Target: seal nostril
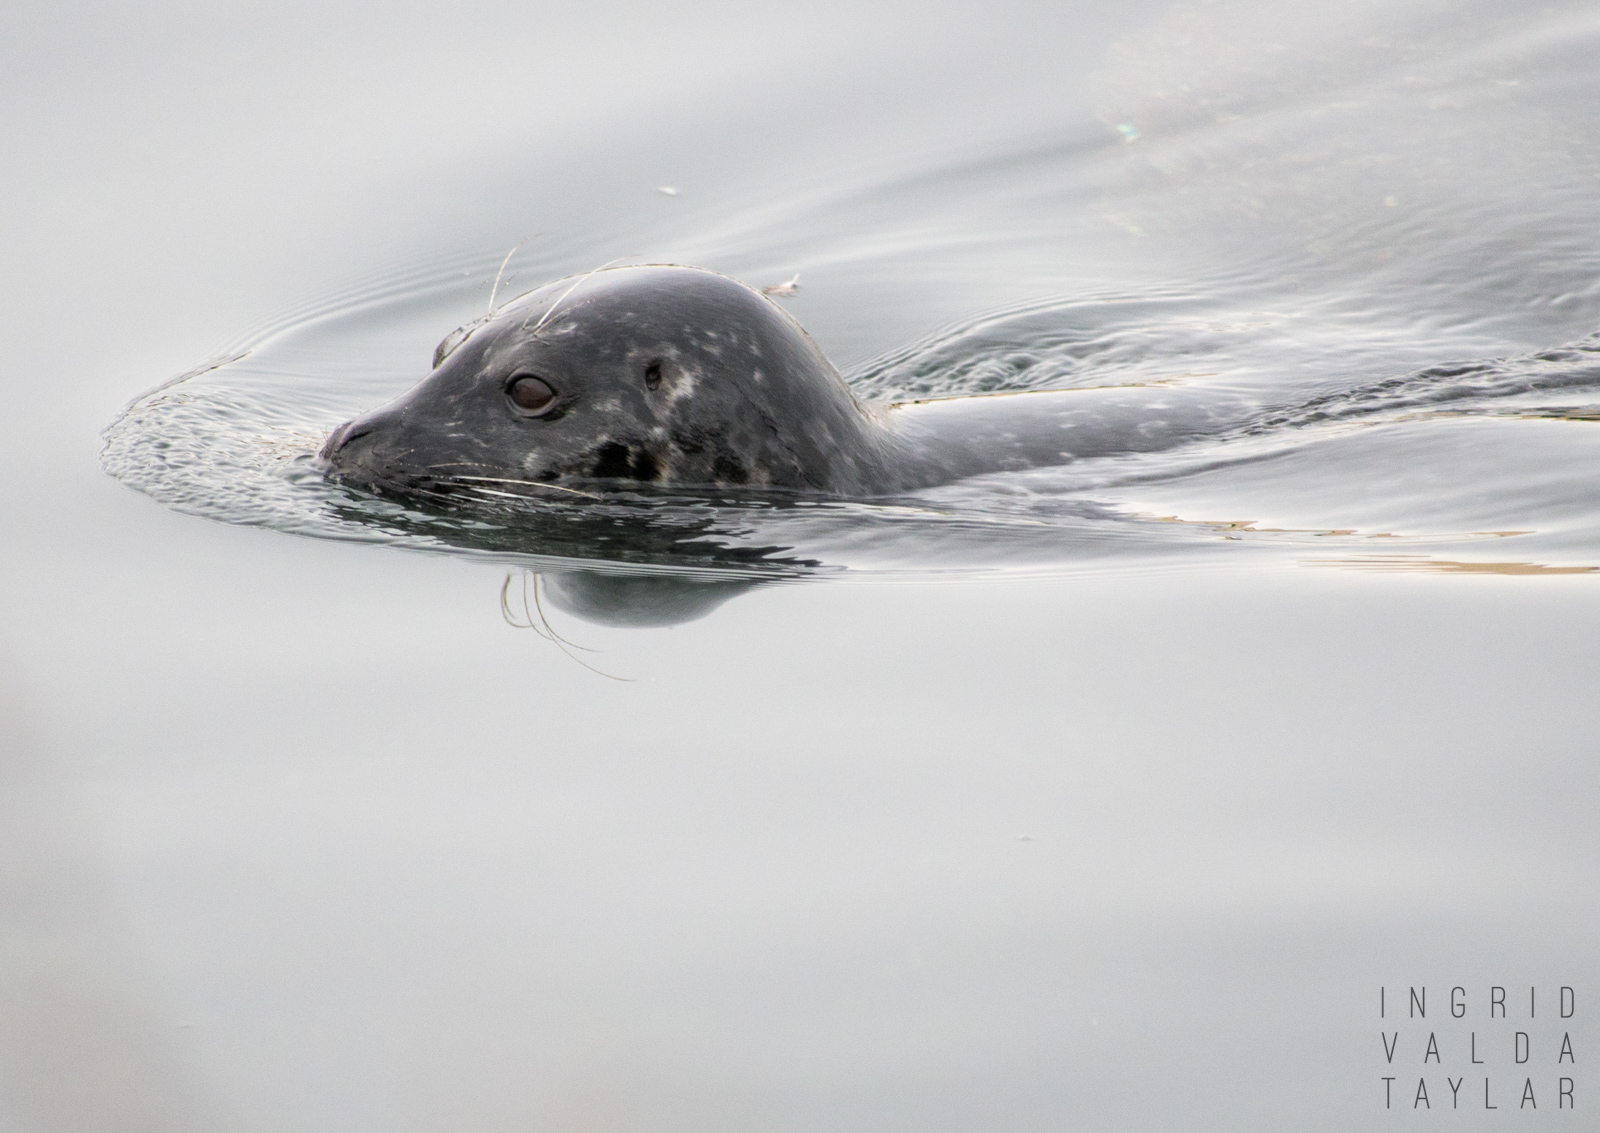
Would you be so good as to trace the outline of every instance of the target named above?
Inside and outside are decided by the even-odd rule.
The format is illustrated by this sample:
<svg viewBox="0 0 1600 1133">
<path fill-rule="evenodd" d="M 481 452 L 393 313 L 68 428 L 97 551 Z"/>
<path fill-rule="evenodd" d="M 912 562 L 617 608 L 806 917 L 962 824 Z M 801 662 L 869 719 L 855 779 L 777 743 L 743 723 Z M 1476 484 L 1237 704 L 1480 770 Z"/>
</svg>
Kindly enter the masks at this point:
<svg viewBox="0 0 1600 1133">
<path fill-rule="evenodd" d="M 347 422 L 334 430 L 329 436 L 319 454 L 324 459 L 331 459 L 351 442 L 372 432 L 374 426 L 368 425 L 356 426 L 354 422 Z"/>
</svg>

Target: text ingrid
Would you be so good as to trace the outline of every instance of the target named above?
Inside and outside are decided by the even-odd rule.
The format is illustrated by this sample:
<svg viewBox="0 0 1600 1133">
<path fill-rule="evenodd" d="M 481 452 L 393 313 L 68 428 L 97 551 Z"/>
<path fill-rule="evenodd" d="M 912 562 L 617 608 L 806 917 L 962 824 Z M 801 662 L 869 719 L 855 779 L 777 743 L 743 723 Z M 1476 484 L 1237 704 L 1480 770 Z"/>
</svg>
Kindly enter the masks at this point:
<svg viewBox="0 0 1600 1133">
<path fill-rule="evenodd" d="M 1562 1029 L 1560 1039 L 1491 1025 L 1511 1019 L 1539 1020 L 1541 1008 L 1547 1023 L 1574 1019 L 1577 993 L 1564 984 L 1553 995 L 1533 987 L 1509 990 L 1496 984 L 1484 995 L 1470 995 L 1465 987 L 1452 987 L 1444 1004 L 1435 1001 L 1435 1019 L 1443 1028 L 1426 1030 L 1429 1006 L 1427 988 L 1413 986 L 1391 997 L 1388 987 L 1380 987 L 1379 1008 L 1380 1020 L 1406 1020 L 1406 1034 L 1399 1029 L 1379 1031 L 1386 1065 L 1398 1070 L 1408 1062 L 1423 1068 L 1414 1088 L 1398 1073 L 1382 1075 L 1385 1107 L 1434 1108 L 1435 1103 L 1455 1110 L 1464 1107 L 1538 1109 L 1540 1097 L 1559 1110 L 1575 1109 L 1575 1084 L 1570 1072 L 1577 1062 L 1570 1031 Z M 1467 1019 L 1469 1015 L 1490 1024 L 1483 1033 L 1450 1027 L 1451 1021 Z M 1516 1067 L 1510 1075 L 1491 1076 L 1498 1067 Z M 1471 1087 L 1463 1092 L 1469 1069 L 1475 1074 Z M 1436 1072 L 1431 1086 L 1426 1073 Z"/>
</svg>

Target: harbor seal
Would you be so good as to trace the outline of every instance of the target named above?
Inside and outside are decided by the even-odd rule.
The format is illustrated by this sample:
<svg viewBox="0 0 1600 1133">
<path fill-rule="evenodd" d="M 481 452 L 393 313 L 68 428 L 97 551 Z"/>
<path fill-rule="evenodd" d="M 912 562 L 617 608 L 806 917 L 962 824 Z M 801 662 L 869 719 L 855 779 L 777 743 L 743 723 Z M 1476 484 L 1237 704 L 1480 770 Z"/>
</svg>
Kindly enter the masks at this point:
<svg viewBox="0 0 1600 1133">
<path fill-rule="evenodd" d="M 448 335 L 435 353 L 433 372 L 399 399 L 335 428 L 318 454 L 333 477 L 378 490 L 436 494 L 456 488 L 513 487 L 518 494 L 579 491 L 615 484 L 744 486 L 851 497 L 883 497 L 986 473 L 1065 463 L 1082 456 L 1167 447 L 1197 424 L 1192 412 L 1166 413 L 1173 397 L 1151 399 L 1149 390 L 1101 390 L 953 398 L 879 406 L 860 402 L 800 323 L 762 293 L 718 273 L 675 264 L 610 268 L 544 285 Z"/>
</svg>

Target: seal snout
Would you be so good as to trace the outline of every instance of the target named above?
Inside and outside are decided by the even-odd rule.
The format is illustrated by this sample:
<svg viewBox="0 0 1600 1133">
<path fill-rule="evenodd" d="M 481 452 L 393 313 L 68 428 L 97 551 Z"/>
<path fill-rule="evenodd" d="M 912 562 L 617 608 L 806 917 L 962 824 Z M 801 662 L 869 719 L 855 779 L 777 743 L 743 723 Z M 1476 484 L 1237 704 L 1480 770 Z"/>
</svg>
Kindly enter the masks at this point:
<svg viewBox="0 0 1600 1133">
<path fill-rule="evenodd" d="M 378 423 L 369 416 L 348 421 L 333 430 L 318 453 L 319 458 L 335 472 L 360 475 L 371 473 L 378 441 Z"/>
<path fill-rule="evenodd" d="M 331 461 L 343 446 L 352 440 L 371 431 L 370 426 L 358 429 L 356 420 L 348 421 L 334 429 L 319 451 L 318 456 L 325 461 Z"/>
</svg>

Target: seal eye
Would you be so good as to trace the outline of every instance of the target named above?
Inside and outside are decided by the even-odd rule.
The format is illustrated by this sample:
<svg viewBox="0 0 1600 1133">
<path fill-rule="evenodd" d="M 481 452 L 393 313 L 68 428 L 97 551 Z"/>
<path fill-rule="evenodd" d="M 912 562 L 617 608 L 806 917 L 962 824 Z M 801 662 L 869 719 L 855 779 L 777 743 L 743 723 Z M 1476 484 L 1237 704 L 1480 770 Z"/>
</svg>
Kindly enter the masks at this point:
<svg viewBox="0 0 1600 1133">
<path fill-rule="evenodd" d="M 653 360 L 646 368 L 644 376 L 647 389 L 653 391 L 660 386 L 662 375 L 662 369 L 660 360 Z"/>
<path fill-rule="evenodd" d="M 534 415 L 540 415 L 548 411 L 556 401 L 556 392 L 551 385 L 539 377 L 528 375 L 522 375 L 513 379 L 507 389 L 508 396 L 517 407 L 527 413 Z"/>
</svg>

